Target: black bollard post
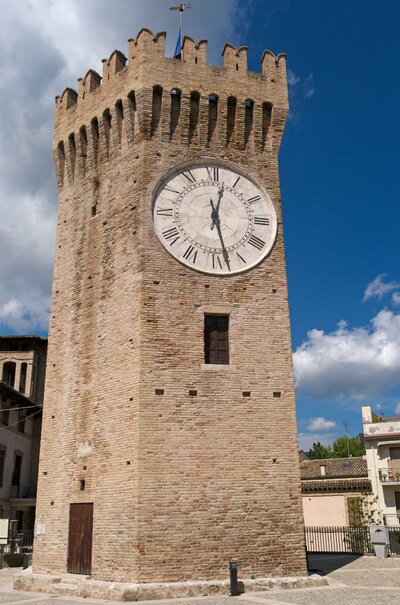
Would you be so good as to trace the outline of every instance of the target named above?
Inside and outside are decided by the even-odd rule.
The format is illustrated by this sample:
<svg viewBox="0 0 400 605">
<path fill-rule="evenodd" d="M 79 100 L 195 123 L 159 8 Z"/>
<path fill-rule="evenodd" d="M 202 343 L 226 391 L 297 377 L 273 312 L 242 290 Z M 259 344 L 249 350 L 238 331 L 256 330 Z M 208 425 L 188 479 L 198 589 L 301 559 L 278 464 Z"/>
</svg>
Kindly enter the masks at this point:
<svg viewBox="0 0 400 605">
<path fill-rule="evenodd" d="M 232 561 L 229 565 L 230 571 L 230 595 L 233 596 L 238 596 L 239 594 L 238 588 L 237 569 L 237 563 L 236 561 Z"/>
</svg>

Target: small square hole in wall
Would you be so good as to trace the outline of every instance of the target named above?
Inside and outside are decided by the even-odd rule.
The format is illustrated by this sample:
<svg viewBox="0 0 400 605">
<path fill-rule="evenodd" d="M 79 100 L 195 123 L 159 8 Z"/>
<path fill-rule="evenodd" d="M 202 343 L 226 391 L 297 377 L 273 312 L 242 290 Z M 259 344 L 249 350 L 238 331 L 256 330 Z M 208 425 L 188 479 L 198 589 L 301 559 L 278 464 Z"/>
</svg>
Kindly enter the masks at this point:
<svg viewBox="0 0 400 605">
<path fill-rule="evenodd" d="M 273 458 L 272 461 L 273 463 L 277 463 L 277 458 Z"/>
<path fill-rule="evenodd" d="M 131 461 L 129 460 L 127 460 L 126 463 L 128 466 L 131 465 Z"/>
<path fill-rule="evenodd" d="M 86 480 L 82 479 L 80 481 L 80 491 L 84 491 L 85 489 L 85 481 Z"/>
<path fill-rule="evenodd" d="M 249 397 L 251 396 L 251 392 L 249 391 L 243 391 L 242 395 L 244 396 L 242 397 Z"/>
<path fill-rule="evenodd" d="M 158 395 L 164 395 L 164 389 L 155 389 L 155 394 Z"/>
<path fill-rule="evenodd" d="M 280 398 L 281 396 L 281 392 L 273 392 L 273 397 L 276 398 Z"/>
<path fill-rule="evenodd" d="M 197 390 L 189 390 L 189 395 L 192 396 L 197 396 Z"/>
</svg>

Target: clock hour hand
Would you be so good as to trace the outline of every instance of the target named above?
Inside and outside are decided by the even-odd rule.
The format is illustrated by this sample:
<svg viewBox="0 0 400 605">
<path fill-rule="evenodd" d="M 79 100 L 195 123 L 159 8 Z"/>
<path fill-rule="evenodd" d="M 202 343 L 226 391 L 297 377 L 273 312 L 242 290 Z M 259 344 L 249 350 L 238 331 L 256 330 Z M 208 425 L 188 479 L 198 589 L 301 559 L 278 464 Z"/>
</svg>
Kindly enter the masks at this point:
<svg viewBox="0 0 400 605">
<path fill-rule="evenodd" d="M 218 189 L 218 199 L 216 208 L 216 212 L 218 213 L 219 216 L 219 209 L 221 201 L 224 191 L 224 184 L 222 183 L 220 187 Z"/>
<path fill-rule="evenodd" d="M 212 231 L 214 229 L 214 225 L 217 225 L 219 222 L 219 215 L 218 211 L 215 207 L 213 202 L 210 198 L 210 204 L 212 208 L 211 217 L 211 225 L 210 227 Z"/>
</svg>

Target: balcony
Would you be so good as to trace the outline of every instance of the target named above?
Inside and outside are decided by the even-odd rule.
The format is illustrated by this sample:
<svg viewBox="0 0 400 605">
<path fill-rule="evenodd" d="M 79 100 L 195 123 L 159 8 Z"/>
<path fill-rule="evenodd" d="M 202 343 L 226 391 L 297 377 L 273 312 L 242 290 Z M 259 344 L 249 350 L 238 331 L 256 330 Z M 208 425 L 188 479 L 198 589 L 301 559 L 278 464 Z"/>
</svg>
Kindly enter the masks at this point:
<svg viewBox="0 0 400 605">
<path fill-rule="evenodd" d="M 382 484 L 387 485 L 400 485 L 400 468 L 392 468 L 379 468 L 379 479 Z"/>
</svg>

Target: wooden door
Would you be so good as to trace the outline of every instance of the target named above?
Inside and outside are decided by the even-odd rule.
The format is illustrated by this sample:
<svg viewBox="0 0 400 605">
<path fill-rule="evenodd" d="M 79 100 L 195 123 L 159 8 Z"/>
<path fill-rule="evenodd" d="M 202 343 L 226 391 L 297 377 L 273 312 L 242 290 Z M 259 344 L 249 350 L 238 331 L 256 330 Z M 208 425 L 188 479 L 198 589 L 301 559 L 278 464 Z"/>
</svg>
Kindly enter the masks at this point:
<svg viewBox="0 0 400 605">
<path fill-rule="evenodd" d="M 68 556 L 67 571 L 69 573 L 91 575 L 93 518 L 93 503 L 85 503 L 81 504 L 70 504 Z"/>
</svg>

